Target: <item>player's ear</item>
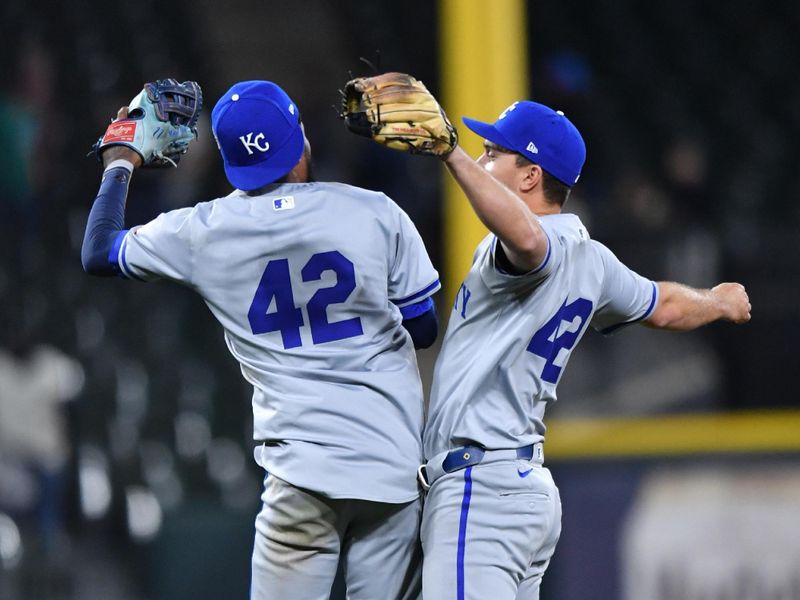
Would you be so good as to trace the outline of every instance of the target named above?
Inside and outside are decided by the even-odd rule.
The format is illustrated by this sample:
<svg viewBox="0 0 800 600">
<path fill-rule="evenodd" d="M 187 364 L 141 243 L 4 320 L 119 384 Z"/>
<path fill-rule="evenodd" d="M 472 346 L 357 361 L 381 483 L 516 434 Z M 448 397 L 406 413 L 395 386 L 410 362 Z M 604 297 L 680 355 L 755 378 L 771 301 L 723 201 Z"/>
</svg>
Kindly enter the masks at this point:
<svg viewBox="0 0 800 600">
<path fill-rule="evenodd" d="M 542 178 L 542 170 L 540 166 L 532 163 L 520 168 L 520 181 L 519 185 L 522 192 L 528 193 L 537 186 L 541 184 Z"/>
</svg>

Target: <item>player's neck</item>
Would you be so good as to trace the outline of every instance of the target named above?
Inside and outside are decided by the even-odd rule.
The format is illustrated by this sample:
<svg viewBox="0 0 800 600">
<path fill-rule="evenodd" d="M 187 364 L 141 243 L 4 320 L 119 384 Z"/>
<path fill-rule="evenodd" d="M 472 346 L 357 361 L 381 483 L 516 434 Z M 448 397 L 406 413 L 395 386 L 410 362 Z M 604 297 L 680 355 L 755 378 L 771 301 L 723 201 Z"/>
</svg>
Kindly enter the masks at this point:
<svg viewBox="0 0 800 600">
<path fill-rule="evenodd" d="M 560 214 L 562 211 L 562 207 L 558 204 L 547 201 L 542 193 L 533 193 L 523 199 L 530 210 L 536 215 L 541 216 L 556 214 Z"/>
<path fill-rule="evenodd" d="M 291 171 L 286 175 L 285 180 L 286 183 L 305 183 L 309 182 L 311 169 L 310 164 L 310 154 L 304 153 Z"/>
<path fill-rule="evenodd" d="M 541 216 L 551 215 L 556 214 L 560 214 L 562 211 L 560 206 L 555 206 L 550 205 L 533 211 L 536 215 Z"/>
<path fill-rule="evenodd" d="M 286 183 L 308 183 L 307 173 L 301 173 L 296 169 L 290 172 L 286 177 L 284 181 Z"/>
</svg>

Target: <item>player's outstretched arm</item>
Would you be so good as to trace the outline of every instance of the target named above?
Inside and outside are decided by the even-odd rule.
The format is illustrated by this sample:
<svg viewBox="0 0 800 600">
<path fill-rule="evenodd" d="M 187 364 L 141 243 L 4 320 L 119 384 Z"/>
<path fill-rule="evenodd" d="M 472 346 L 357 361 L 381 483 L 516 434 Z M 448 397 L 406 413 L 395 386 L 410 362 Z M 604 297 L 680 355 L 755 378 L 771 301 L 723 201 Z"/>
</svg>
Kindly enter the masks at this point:
<svg viewBox="0 0 800 600">
<path fill-rule="evenodd" d="M 130 178 L 134 169 L 142 166 L 142 158 L 137 152 L 128 147 L 119 145 L 106 148 L 102 151 L 101 156 L 105 168 L 99 191 L 95 199 L 87 221 L 86 231 L 81 250 L 81 259 L 84 270 L 89 274 L 99 276 L 111 276 L 117 273 L 108 257 L 116 240 L 124 228 L 125 206 Z M 118 110 L 117 120 L 128 118 L 128 107 L 123 107 Z"/>
<path fill-rule="evenodd" d="M 509 262 L 520 272 L 530 271 L 542 264 L 548 250 L 548 240 L 536 217 L 519 197 L 496 179 L 466 153 L 460 146 L 456 147 L 444 160 L 446 166 L 467 197 L 476 214 L 483 224 L 499 238 Z"/>
<path fill-rule="evenodd" d="M 682 284 L 671 282 L 659 282 L 659 300 L 653 314 L 642 323 L 654 328 L 678 331 L 688 331 L 718 320 L 725 320 L 740 324 L 748 322 L 751 317 L 751 305 L 744 286 L 738 283 L 722 283 L 711 289 L 696 289 Z"/>
</svg>

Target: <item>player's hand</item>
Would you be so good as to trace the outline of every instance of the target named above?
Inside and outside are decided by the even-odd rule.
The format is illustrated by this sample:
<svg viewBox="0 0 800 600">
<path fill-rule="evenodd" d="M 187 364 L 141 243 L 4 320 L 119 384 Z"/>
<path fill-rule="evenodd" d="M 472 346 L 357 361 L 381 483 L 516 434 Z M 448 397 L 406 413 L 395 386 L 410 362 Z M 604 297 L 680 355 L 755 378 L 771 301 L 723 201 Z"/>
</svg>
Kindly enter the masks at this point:
<svg viewBox="0 0 800 600">
<path fill-rule="evenodd" d="M 123 159 L 133 164 L 134 169 L 141 167 L 143 161 L 141 156 L 135 151 L 129 147 L 118 145 L 107 147 L 101 151 L 101 155 L 104 167 L 106 167 L 115 160 Z M 118 111 L 115 121 L 128 118 L 128 106 L 123 106 Z"/>
<path fill-rule="evenodd" d="M 748 295 L 743 285 L 736 283 L 722 283 L 711 289 L 715 298 L 719 303 L 723 314 L 723 318 L 738 324 L 747 323 L 751 318 L 751 306 Z"/>
<path fill-rule="evenodd" d="M 457 143 L 457 132 L 434 96 L 430 93 L 422 82 L 405 73 L 390 72 L 372 76 L 353 79 L 345 84 L 340 115 L 350 132 L 367 137 L 389 148 L 414 154 L 432 155 L 443 159 L 452 152 Z"/>
<path fill-rule="evenodd" d="M 139 167 L 176 167 L 180 159 L 188 150 L 190 143 L 197 138 L 197 122 L 202 106 L 202 90 L 197 82 L 191 81 L 180 82 L 171 78 L 145 83 L 142 90 L 124 107 L 118 113 L 118 117 L 107 127 L 105 132 L 92 147 L 92 152 L 100 162 L 108 164 L 109 160 L 122 158 L 133 159 L 133 154 L 112 152 L 105 154 L 110 147 L 123 146 L 137 153 L 140 158 L 130 161 Z"/>
</svg>

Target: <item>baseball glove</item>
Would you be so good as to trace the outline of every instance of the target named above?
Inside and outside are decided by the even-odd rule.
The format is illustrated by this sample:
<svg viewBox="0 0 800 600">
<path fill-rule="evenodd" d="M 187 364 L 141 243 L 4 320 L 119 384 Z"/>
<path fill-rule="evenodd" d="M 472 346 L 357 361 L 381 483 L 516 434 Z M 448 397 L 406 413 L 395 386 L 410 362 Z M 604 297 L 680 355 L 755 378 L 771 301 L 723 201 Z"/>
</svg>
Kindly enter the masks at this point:
<svg viewBox="0 0 800 600">
<path fill-rule="evenodd" d="M 457 144 L 457 132 L 436 100 L 422 82 L 409 75 L 395 72 L 391 72 L 369 77 L 361 77 L 349 81 L 344 87 L 340 116 L 349 130 L 359 135 L 372 138 L 376 142 L 389 148 L 414 154 L 434 155 L 443 158 L 450 154 Z"/>
<path fill-rule="evenodd" d="M 124 145 L 136 151 L 142 158 L 144 167 L 176 166 L 182 154 L 186 153 L 190 142 L 197 137 L 196 123 L 202 107 L 202 92 L 200 86 L 194 81 L 179 82 L 174 79 L 165 79 L 145 84 L 143 89 L 129 104 L 127 118 L 113 121 L 108 127 L 105 133 L 93 146 L 93 152 L 100 161 L 103 149 L 116 145 Z"/>
</svg>

